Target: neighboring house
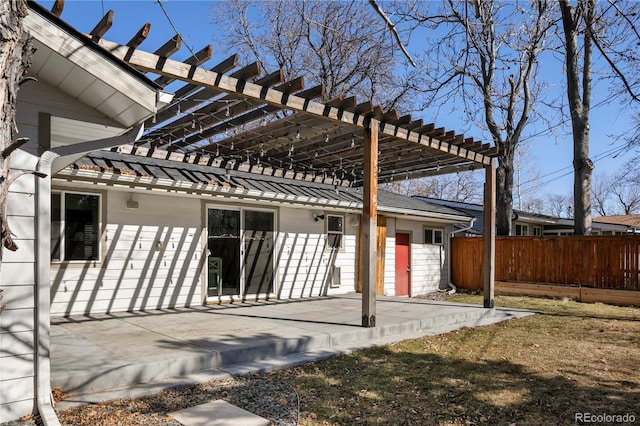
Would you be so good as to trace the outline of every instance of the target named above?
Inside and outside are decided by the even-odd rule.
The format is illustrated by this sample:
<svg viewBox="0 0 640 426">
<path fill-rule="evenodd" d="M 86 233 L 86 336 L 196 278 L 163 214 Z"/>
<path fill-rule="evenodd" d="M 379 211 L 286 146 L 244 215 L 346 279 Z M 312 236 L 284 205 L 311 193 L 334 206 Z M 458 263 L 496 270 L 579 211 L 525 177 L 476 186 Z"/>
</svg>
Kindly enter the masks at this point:
<svg viewBox="0 0 640 426">
<path fill-rule="evenodd" d="M 605 216 L 597 217 L 593 219 L 594 226 L 614 225 L 623 226 L 627 228 L 627 233 L 640 233 L 640 215 L 612 215 L 610 216 Z"/>
<path fill-rule="evenodd" d="M 1 282 L 7 307 L 0 317 L 0 423 L 37 411 L 48 424 L 55 424 L 50 390 L 50 316 L 180 307 L 258 298 L 292 298 L 349 292 L 360 288 L 358 278 L 367 283 L 362 290 L 371 300 L 373 280 L 376 294 L 414 295 L 443 288 L 448 284 L 448 235 L 470 224 L 473 217 L 448 207 L 376 190 L 376 182 L 461 168 L 484 168 L 488 179 L 495 175 L 495 148 L 439 127 L 373 107 L 368 103 L 356 104 L 354 98 L 332 100 L 330 105 L 312 101 L 323 92 L 320 88 L 301 89 L 301 78 L 270 88 L 282 73 L 273 73 L 257 81 L 250 65 L 235 72 L 236 78 L 222 74 L 236 67 L 234 61 L 224 61 L 211 71 L 199 67 L 199 62 L 182 63 L 137 50 L 138 36 L 126 46 L 114 46 L 87 37 L 31 1 L 25 24 L 34 39 L 35 53 L 29 75 L 37 78 L 20 88 L 17 105 L 17 128 L 31 141 L 11 156 L 12 174 L 27 172 L 10 188 L 8 215 L 19 251 L 3 253 Z M 192 136 L 223 148 L 221 155 L 199 148 L 196 163 L 173 151 L 131 149 L 133 143 L 166 144 L 174 151 L 187 147 Z M 204 95 L 212 97 L 198 117 L 201 128 L 197 130 L 195 113 L 179 119 L 181 104 L 195 103 Z M 181 100 L 164 109 L 171 98 L 158 82 L 169 84 L 175 74 L 189 83 L 179 89 Z M 143 123 L 165 122 L 163 133 L 140 142 Z M 140 70 L 166 73 L 153 81 L 124 62 L 135 59 Z M 375 326 L 375 311 L 367 304 L 363 326 Z M 230 164 L 244 162 L 258 173 L 236 170 Z M 245 127 L 245 122 L 259 118 L 261 128 Z M 358 272 L 359 258 L 372 260 Z M 222 135 L 219 139 L 201 134 L 210 130 Z M 229 123 L 236 125 L 233 134 L 226 135 Z M 100 151 L 119 146 L 121 151 Z M 47 177 L 35 178 L 34 170 Z M 365 194 L 355 183 L 369 189 Z"/>
<path fill-rule="evenodd" d="M 573 235 L 574 221 L 571 219 L 521 211 L 513 209 L 512 236 L 550 236 Z M 483 205 L 437 199 L 427 197 L 415 196 L 414 198 L 430 203 L 453 208 L 472 216 L 476 219 L 472 230 L 455 234 L 459 236 L 481 236 L 483 231 Z M 626 223 L 622 220 L 611 220 L 607 217 L 602 220 L 598 218 L 594 219 L 592 225 L 592 235 L 622 235 L 637 231 L 631 223 Z"/>
</svg>

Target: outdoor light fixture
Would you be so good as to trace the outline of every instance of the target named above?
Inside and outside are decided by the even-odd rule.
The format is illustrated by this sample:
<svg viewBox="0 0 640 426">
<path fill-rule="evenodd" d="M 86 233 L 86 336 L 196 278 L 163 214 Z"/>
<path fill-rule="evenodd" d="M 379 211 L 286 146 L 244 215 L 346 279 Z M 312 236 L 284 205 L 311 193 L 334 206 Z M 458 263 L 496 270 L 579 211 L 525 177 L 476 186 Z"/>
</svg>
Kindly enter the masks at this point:
<svg viewBox="0 0 640 426">
<path fill-rule="evenodd" d="M 139 202 L 134 200 L 133 199 L 133 195 L 132 193 L 130 199 L 126 201 L 126 209 L 130 210 L 134 210 L 139 208 Z"/>
<path fill-rule="evenodd" d="M 315 222 L 326 219 L 324 214 L 319 214 L 314 212 L 313 214 L 313 218 Z"/>
</svg>

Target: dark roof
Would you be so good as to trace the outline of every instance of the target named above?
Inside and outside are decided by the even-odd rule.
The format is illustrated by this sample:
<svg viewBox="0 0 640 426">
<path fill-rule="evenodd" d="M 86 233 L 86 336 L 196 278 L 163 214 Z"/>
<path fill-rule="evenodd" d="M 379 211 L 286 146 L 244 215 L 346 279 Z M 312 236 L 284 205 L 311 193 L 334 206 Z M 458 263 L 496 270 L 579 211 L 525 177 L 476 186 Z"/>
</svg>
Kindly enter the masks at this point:
<svg viewBox="0 0 640 426">
<path fill-rule="evenodd" d="M 337 186 L 324 183 L 303 181 L 262 174 L 232 170 L 206 165 L 195 164 L 144 156 L 120 153 L 112 151 L 95 151 L 78 160 L 69 167 L 73 169 L 113 173 L 117 175 L 131 175 L 155 179 L 167 179 L 172 181 L 205 184 L 222 187 L 251 190 L 276 194 L 310 197 L 325 200 L 343 202 L 362 203 L 362 188 Z M 378 190 L 378 206 L 384 211 L 408 211 L 416 213 L 429 213 L 464 218 L 469 216 L 458 210 L 383 190 Z"/>
<path fill-rule="evenodd" d="M 451 208 L 476 219 L 471 230 L 481 235 L 484 227 L 484 210 L 482 205 L 445 200 L 419 196 L 413 196 L 412 199 L 422 202 L 434 204 Z"/>
</svg>

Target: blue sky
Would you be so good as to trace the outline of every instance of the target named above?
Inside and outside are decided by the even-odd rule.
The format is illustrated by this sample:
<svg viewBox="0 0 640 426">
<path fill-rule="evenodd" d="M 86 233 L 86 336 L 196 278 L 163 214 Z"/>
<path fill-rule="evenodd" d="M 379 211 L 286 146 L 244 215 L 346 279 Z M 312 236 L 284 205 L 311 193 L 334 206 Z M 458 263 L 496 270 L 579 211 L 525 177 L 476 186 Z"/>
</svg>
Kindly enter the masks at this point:
<svg viewBox="0 0 640 426">
<path fill-rule="evenodd" d="M 209 43 L 213 45 L 213 57 L 211 64 L 228 56 L 224 51 L 224 47 L 217 44 L 216 29 L 212 22 L 215 11 L 215 1 L 173 0 L 163 0 L 161 8 L 156 0 L 145 0 L 133 1 L 67 0 L 61 18 L 83 32 L 89 33 L 108 10 L 113 9 L 115 13 L 113 25 L 104 38 L 124 44 L 148 21 L 152 25 L 150 35 L 140 48 L 153 51 L 174 35 L 174 25 L 183 37 L 183 48 L 172 57 L 179 60 L 190 57 L 189 47 L 196 52 Z M 572 162 L 573 155 L 571 137 L 567 134 L 556 138 L 548 136 L 538 138 L 530 142 L 533 167 L 539 171 L 541 185 L 531 189 L 540 197 L 549 194 L 571 195 L 573 183 Z M 591 156 L 596 162 L 595 174 L 605 171 L 610 174 L 614 172 L 629 159 L 630 155 L 621 154 L 614 158 L 612 154 L 618 148 L 623 146 L 625 142 L 613 140 L 610 136 L 621 134 L 632 126 L 629 110 L 622 112 L 616 104 L 591 109 Z M 464 128 L 455 116 L 442 114 L 435 119 L 436 125 L 459 131 Z M 596 105 L 609 95 L 607 87 L 597 85 L 594 89 L 592 105 Z M 549 73 L 562 73 L 561 66 L 557 63 L 549 63 Z M 53 1 L 37 1 L 46 8 L 51 8 Z M 464 133 L 477 139 L 483 138 L 472 130 Z M 557 85 L 558 90 L 565 90 L 562 85 Z M 163 8 L 170 19 L 166 17 Z"/>
</svg>

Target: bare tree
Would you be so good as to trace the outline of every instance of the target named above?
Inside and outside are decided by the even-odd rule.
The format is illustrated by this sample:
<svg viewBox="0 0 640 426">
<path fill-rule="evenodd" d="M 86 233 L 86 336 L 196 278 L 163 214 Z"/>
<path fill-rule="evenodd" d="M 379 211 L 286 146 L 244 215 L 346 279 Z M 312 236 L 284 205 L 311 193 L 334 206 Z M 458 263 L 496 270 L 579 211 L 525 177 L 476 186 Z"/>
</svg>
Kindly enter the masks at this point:
<svg viewBox="0 0 640 426">
<path fill-rule="evenodd" d="M 565 52 L 565 68 L 567 80 L 567 99 L 570 107 L 574 153 L 574 175 L 575 235 L 589 235 L 591 231 L 592 217 L 591 194 L 591 181 L 594 165 L 589 156 L 589 117 L 591 104 L 594 51 L 600 54 L 599 58 L 608 65 L 609 71 L 602 77 L 613 79 L 623 88 L 615 95 L 626 94 L 634 104 L 640 103 L 640 78 L 638 71 L 640 60 L 636 54 L 640 38 L 638 15 L 640 7 L 637 3 L 610 0 L 603 2 L 599 9 L 597 0 L 578 0 L 575 7 L 568 0 L 559 0 L 564 34 Z"/>
<path fill-rule="evenodd" d="M 547 195 L 544 212 L 552 216 L 559 217 L 571 217 L 573 209 L 572 200 L 572 196 L 565 196 L 557 194 L 552 194 L 548 196 Z"/>
<path fill-rule="evenodd" d="M 519 143 L 515 149 L 514 162 L 514 199 L 517 209 L 532 212 L 540 205 L 542 201 L 536 198 L 531 192 L 526 190 L 527 186 L 532 187 L 536 187 L 540 179 L 540 173 L 538 169 L 532 166 L 535 162 L 535 158 L 531 152 L 529 144 Z"/>
<path fill-rule="evenodd" d="M 543 1 L 527 2 L 514 2 L 494 0 L 460 2 L 452 0 L 444 0 L 441 4 L 419 1 L 410 5 L 399 2 L 400 13 L 417 29 L 429 28 L 434 36 L 427 40 L 423 65 L 426 101 L 425 106 L 443 105 L 447 103 L 459 111 L 464 110 L 467 122 L 486 130 L 499 150 L 497 178 L 497 234 L 510 236 L 513 205 L 514 158 L 517 145 L 525 136 L 525 127 L 532 121 L 546 118 L 539 114 L 536 105 L 543 97 L 544 81 L 538 73 L 538 57 L 545 50 L 548 37 L 558 18 L 553 3 Z"/>
<path fill-rule="evenodd" d="M 471 203 L 481 203 L 483 199 L 483 195 L 482 190 L 483 186 L 479 176 L 476 172 L 461 172 L 461 173 L 430 177 L 413 180 L 393 182 L 383 185 L 383 188 L 393 192 L 411 196 L 415 195 L 446 200 L 453 201 Z"/>
<path fill-rule="evenodd" d="M 522 210 L 527 212 L 540 214 L 544 214 L 545 208 L 545 202 L 543 199 L 536 197 L 528 198 L 526 204 L 524 204 Z"/>
<path fill-rule="evenodd" d="M 214 15 L 224 29 L 221 35 L 228 50 L 241 52 L 245 57 L 258 59 L 265 69 L 283 69 L 286 78 L 304 76 L 308 83 L 325 85 L 325 100 L 344 94 L 355 95 L 364 100 L 372 100 L 387 110 L 398 107 L 412 87 L 409 78 L 398 77 L 397 55 L 398 49 L 390 32 L 367 3 L 355 1 L 339 2 L 329 2 L 314 0 L 281 0 L 265 2 L 240 0 L 216 3 Z"/>
<path fill-rule="evenodd" d="M 574 169 L 574 235 L 590 235 L 592 222 L 591 211 L 591 176 L 594 166 L 589 156 L 589 116 L 591 100 L 592 39 L 590 32 L 594 25 L 596 0 L 578 0 L 578 7 L 573 7 L 568 1 L 559 0 L 565 39 L 565 66 L 567 82 L 567 97 L 570 109 L 574 151 L 573 165 Z M 582 54 L 579 54 L 578 36 L 582 36 Z M 581 60 L 582 66 L 577 63 Z"/>
<path fill-rule="evenodd" d="M 611 196 L 612 194 L 611 189 L 613 185 L 613 179 L 605 173 L 595 174 L 592 182 L 591 193 L 593 213 L 599 216 L 606 216 L 611 214 Z"/>
<path fill-rule="evenodd" d="M 593 210 L 593 215 L 603 216 L 623 214 L 624 215 L 636 214 L 640 212 L 640 168 L 638 168 L 636 160 L 631 160 L 621 167 L 613 174 L 600 173 L 594 174 L 591 191 Z"/>
<path fill-rule="evenodd" d="M 617 212 L 626 215 L 637 214 L 640 210 L 640 171 L 635 160 L 631 160 L 621 167 L 611 181 L 610 190 L 611 197 L 614 199 L 618 207 Z"/>
<path fill-rule="evenodd" d="M 17 248 L 11 237 L 11 233 L 7 218 L 7 208 L 9 185 L 11 181 L 9 177 L 10 169 L 9 155 L 25 140 L 13 142 L 13 136 L 17 129 L 15 119 L 17 96 L 20 83 L 29 65 L 31 55 L 29 37 L 22 24 L 23 19 L 27 13 L 27 4 L 25 0 L 4 0 L 0 4 L 0 94 L 2 98 L 0 102 L 0 227 L 1 231 L 0 248 L 0 271 L 1 269 L 3 247 L 13 250 Z M 0 306 L 1 311 L 4 306 Z"/>
<path fill-rule="evenodd" d="M 629 215 L 638 213 L 640 209 L 640 188 L 635 184 L 631 184 L 622 180 L 619 180 L 612 186 L 611 191 L 616 200 L 622 208 L 622 213 L 625 215 Z"/>
</svg>

